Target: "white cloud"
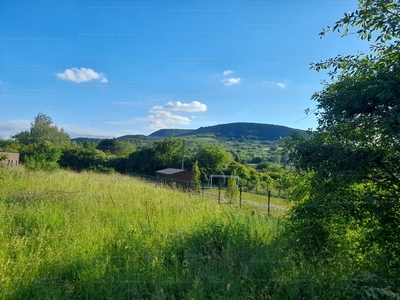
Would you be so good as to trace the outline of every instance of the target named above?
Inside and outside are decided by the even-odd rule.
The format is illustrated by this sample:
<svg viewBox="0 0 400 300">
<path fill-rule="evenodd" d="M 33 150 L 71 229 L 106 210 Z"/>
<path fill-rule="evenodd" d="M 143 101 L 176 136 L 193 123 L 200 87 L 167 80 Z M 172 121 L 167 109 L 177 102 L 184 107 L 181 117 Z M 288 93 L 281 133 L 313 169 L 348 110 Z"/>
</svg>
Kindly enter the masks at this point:
<svg viewBox="0 0 400 300">
<path fill-rule="evenodd" d="M 153 106 L 150 111 L 165 110 L 175 111 L 188 112 L 204 112 L 208 109 L 207 108 L 206 104 L 201 103 L 197 101 L 193 101 L 190 103 L 181 103 L 180 101 L 174 102 L 169 101 L 166 105 L 162 106 Z"/>
<path fill-rule="evenodd" d="M 169 128 L 169 125 L 175 125 L 173 124 L 184 125 L 188 125 L 191 121 L 186 117 L 171 114 L 169 111 L 158 110 L 160 111 L 151 111 L 151 115 L 148 116 L 147 120 L 151 129 L 156 130 L 165 128 Z"/>
<path fill-rule="evenodd" d="M 153 106 L 150 111 L 155 111 L 164 109 L 163 108 L 163 106 L 159 106 L 157 105 L 158 106 Z"/>
<path fill-rule="evenodd" d="M 71 81 L 78 83 L 85 82 L 93 80 L 99 80 L 103 83 L 107 83 L 108 81 L 106 77 L 101 73 L 98 73 L 93 70 L 89 68 L 81 68 L 79 69 L 75 67 L 70 69 L 66 69 L 63 73 L 56 73 L 56 75 L 58 79 Z"/>
<path fill-rule="evenodd" d="M 183 103 L 179 101 L 175 102 L 170 101 L 164 105 L 156 105 L 152 107 L 149 112 L 149 116 L 145 119 L 140 120 L 149 124 L 149 128 L 153 130 L 157 130 L 165 128 L 173 128 L 178 125 L 190 125 L 190 118 L 186 117 L 176 114 L 170 113 L 173 112 L 194 113 L 205 112 L 207 108 L 206 104 L 201 103 L 197 101 L 193 101 L 189 103 Z"/>
<path fill-rule="evenodd" d="M 286 86 L 286 84 L 282 83 L 277 83 L 277 85 L 281 88 L 285 88 Z"/>
<path fill-rule="evenodd" d="M 228 86 L 239 84 L 241 82 L 241 78 L 228 78 L 230 79 L 225 79 L 221 80 L 221 82 Z"/>
<path fill-rule="evenodd" d="M 223 73 L 223 75 L 228 75 L 236 73 L 232 70 L 225 70 Z"/>
</svg>

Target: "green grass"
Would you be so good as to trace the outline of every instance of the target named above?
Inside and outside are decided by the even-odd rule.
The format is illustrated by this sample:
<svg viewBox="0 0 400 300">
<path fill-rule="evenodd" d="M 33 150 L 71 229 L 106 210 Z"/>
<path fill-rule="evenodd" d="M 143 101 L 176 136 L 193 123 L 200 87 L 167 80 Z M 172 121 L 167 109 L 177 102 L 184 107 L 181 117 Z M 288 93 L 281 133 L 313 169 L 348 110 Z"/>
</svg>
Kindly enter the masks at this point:
<svg viewBox="0 0 400 300">
<path fill-rule="evenodd" d="M 132 299 L 173 297 L 180 298 L 219 295 L 224 298 L 234 298 L 252 293 L 250 282 L 256 280 L 259 290 L 266 281 L 268 270 L 260 268 L 269 262 L 264 255 L 266 246 L 279 232 L 279 221 L 252 214 L 246 207 L 240 210 L 235 206 L 216 205 L 215 199 L 185 194 L 178 191 L 152 185 L 126 176 L 85 173 L 80 174 L 64 171 L 49 174 L 44 172 L 27 172 L 23 169 L 1 170 L 0 219 L 0 298 L 8 299 L 31 298 L 117 298 Z"/>
<path fill-rule="evenodd" d="M 114 174 L 108 175 L 62 171 L 53 173 L 29 172 L 21 168 L 0 169 L 0 299 L 362 299 L 366 295 L 381 296 L 385 299 L 396 299 L 385 281 L 366 273 L 361 275 L 353 272 L 351 266 L 332 259 L 332 263 L 307 263 L 299 254 L 291 252 L 283 234 L 285 221 L 267 216 L 264 208 L 233 205 L 218 205 L 215 197 L 187 194 L 171 189 L 162 187 L 130 177 Z"/>
<path fill-rule="evenodd" d="M 268 202 L 268 196 L 265 194 L 259 194 L 247 192 L 242 192 L 242 199 L 258 203 L 267 204 Z M 272 206 L 278 206 L 283 208 L 288 209 L 292 207 L 292 203 L 290 201 L 274 196 L 271 195 L 270 202 Z M 215 194 L 218 194 L 218 188 L 213 187 L 215 188 L 207 189 L 204 191 L 209 191 Z M 221 189 L 221 198 L 225 197 L 225 189 Z M 273 208 L 272 207 L 271 211 L 277 210 Z M 240 201 L 236 198 L 236 202 Z"/>
</svg>

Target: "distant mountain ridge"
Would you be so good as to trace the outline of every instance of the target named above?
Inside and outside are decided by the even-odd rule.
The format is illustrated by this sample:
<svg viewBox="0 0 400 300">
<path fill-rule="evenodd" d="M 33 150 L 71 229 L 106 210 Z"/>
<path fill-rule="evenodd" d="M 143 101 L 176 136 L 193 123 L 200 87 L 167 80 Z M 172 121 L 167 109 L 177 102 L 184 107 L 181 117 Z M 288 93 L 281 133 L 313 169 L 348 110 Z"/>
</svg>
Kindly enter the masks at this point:
<svg viewBox="0 0 400 300">
<path fill-rule="evenodd" d="M 193 129 L 161 129 L 149 135 L 151 137 L 163 137 L 167 138 L 173 136 L 179 136 L 187 134 L 189 134 L 195 130 Z"/>
<path fill-rule="evenodd" d="M 161 129 L 148 136 L 153 137 L 163 137 L 165 138 L 174 136 L 177 137 L 190 137 L 194 136 L 201 137 L 213 137 L 223 139 L 235 139 L 258 140 L 274 141 L 284 137 L 290 136 L 294 133 L 304 134 L 305 130 L 296 129 L 279 125 L 256 123 L 237 122 L 239 123 L 232 123 L 203 127 L 194 130 L 188 129 Z"/>
<path fill-rule="evenodd" d="M 294 133 L 305 134 L 305 130 L 296 129 L 279 125 L 256 123 L 237 122 L 237 123 L 220 124 L 218 125 L 203 127 L 196 129 L 160 129 L 147 136 L 143 135 L 129 135 L 118 137 L 117 140 L 146 139 L 154 140 L 155 139 L 174 137 L 207 137 L 221 139 L 226 139 L 233 140 L 231 139 L 241 140 L 274 141 L 291 135 Z M 77 142 L 82 142 L 86 140 L 99 141 L 102 139 L 81 138 L 71 139 Z"/>
</svg>

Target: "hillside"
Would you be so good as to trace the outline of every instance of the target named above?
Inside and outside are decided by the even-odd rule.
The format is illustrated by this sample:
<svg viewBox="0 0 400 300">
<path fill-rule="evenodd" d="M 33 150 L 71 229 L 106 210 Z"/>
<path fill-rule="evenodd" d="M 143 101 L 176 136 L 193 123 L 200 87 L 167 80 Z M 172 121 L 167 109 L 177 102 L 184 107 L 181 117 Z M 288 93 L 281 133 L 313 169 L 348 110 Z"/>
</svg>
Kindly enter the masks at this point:
<svg viewBox="0 0 400 300">
<path fill-rule="evenodd" d="M 161 129 L 149 135 L 149 137 L 159 137 L 166 138 L 174 136 L 179 136 L 188 135 L 195 130 L 192 129 Z"/>
<path fill-rule="evenodd" d="M 201 127 L 195 130 L 191 129 L 162 129 L 154 132 L 148 136 L 142 135 L 127 135 L 116 138 L 121 141 L 125 141 L 134 142 L 141 141 L 141 142 L 166 138 L 174 136 L 177 137 L 206 137 L 229 140 L 250 141 L 275 141 L 281 138 L 289 136 L 295 133 L 305 133 L 301 130 L 279 125 L 254 123 L 237 122 L 239 123 L 232 123 L 215 125 L 213 126 Z M 71 139 L 79 143 L 86 141 L 98 142 L 102 139 L 84 138 Z"/>
<path fill-rule="evenodd" d="M 252 123 L 231 123 L 227 124 L 223 124 L 212 126 L 205 127 L 201 127 L 198 129 L 190 132 L 189 134 L 185 134 L 184 136 L 213 136 L 220 139 L 253 140 L 275 141 L 281 138 L 289 136 L 296 132 L 299 133 L 304 133 L 304 131 L 283 126 L 277 125 L 268 124 Z"/>
</svg>

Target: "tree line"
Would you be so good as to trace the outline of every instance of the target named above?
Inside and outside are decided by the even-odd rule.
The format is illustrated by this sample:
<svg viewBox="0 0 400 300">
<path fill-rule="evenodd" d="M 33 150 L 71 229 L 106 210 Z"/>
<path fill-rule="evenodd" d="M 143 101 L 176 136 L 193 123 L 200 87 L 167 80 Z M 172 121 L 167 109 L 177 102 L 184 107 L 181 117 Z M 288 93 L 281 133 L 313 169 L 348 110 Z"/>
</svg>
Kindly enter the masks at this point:
<svg viewBox="0 0 400 300">
<path fill-rule="evenodd" d="M 139 149 L 132 143 L 115 139 L 104 139 L 97 143 L 85 141 L 81 144 L 71 141 L 69 136 L 64 130 L 57 127 L 49 116 L 39 113 L 31 124 L 30 130 L 18 133 L 10 140 L 0 140 L 0 149 L 19 152 L 25 163 L 26 168 L 33 170 L 42 170 L 51 171 L 62 168 L 78 171 L 89 170 L 108 173 L 117 172 L 128 174 L 139 174 L 154 175 L 155 171 L 167 168 L 181 168 L 183 157 L 185 169 L 192 170 L 195 162 L 199 171 L 198 182 L 208 182 L 209 176 L 213 174 L 223 174 L 230 175 L 234 173 L 239 176 L 242 187 L 248 190 L 260 191 L 276 187 L 278 192 L 290 193 L 289 172 L 284 170 L 281 165 L 263 159 L 256 165 L 248 165 L 238 162 L 232 154 L 221 146 L 214 144 L 209 144 L 199 147 L 194 151 L 183 146 L 182 139 L 171 137 L 155 142 L 150 146 Z"/>
</svg>

